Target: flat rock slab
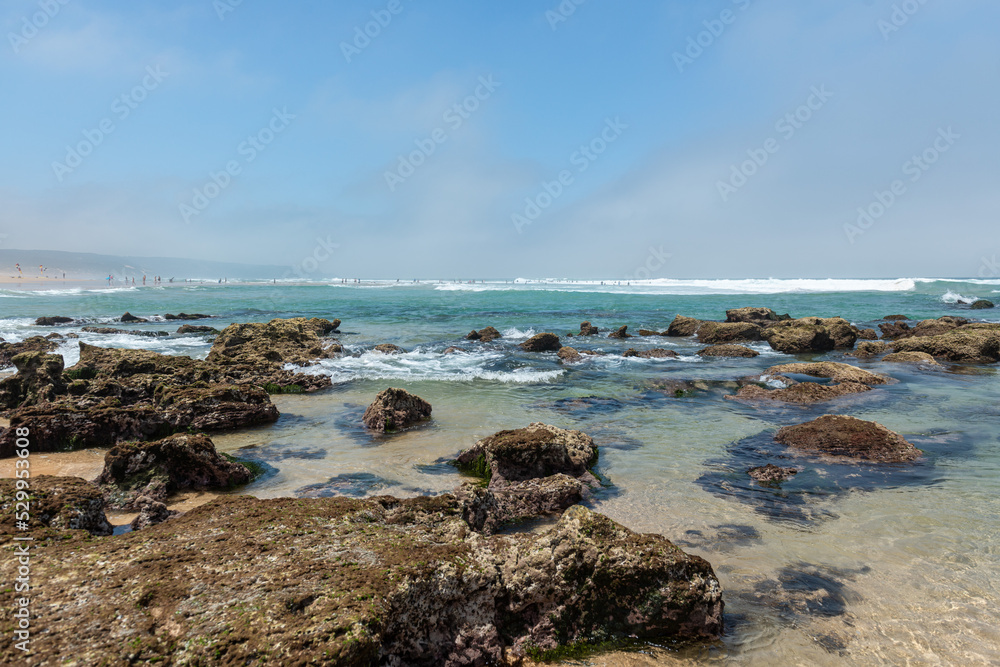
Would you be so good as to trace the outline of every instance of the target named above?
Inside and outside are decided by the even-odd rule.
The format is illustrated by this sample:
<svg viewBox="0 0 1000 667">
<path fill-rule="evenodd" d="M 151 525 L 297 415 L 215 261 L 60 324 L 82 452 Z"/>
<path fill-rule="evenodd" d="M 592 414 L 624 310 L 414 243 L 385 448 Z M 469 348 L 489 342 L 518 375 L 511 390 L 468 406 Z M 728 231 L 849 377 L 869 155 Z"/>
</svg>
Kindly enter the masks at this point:
<svg viewBox="0 0 1000 667">
<path fill-rule="evenodd" d="M 784 427 L 775 434 L 775 441 L 794 449 L 834 456 L 883 462 L 909 462 L 921 457 L 921 452 L 901 436 L 878 423 L 847 416 L 825 415 L 812 421 L 797 425 Z"/>
</svg>

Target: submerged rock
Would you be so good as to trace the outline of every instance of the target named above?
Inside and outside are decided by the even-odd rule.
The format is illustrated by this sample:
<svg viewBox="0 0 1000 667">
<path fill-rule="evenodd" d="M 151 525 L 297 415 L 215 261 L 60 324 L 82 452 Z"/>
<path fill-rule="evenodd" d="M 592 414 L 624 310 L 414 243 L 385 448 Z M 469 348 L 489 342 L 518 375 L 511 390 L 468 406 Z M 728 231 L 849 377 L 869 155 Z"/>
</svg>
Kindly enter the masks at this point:
<svg viewBox="0 0 1000 667">
<path fill-rule="evenodd" d="M 776 441 L 794 449 L 829 455 L 883 462 L 910 462 L 920 457 L 921 452 L 901 436 L 878 423 L 847 416 L 825 415 L 809 422 L 781 428 L 775 435 Z"/>
<path fill-rule="evenodd" d="M 698 356 L 719 357 L 734 357 L 753 358 L 759 356 L 759 352 L 745 346 L 732 344 L 721 344 L 709 346 L 697 352 Z"/>
<path fill-rule="evenodd" d="M 990 309 L 995 307 L 994 303 L 988 300 L 984 299 L 979 299 L 970 304 L 970 309 Z"/>
<path fill-rule="evenodd" d="M 552 333 L 540 333 L 533 336 L 519 345 L 522 350 L 529 352 L 556 352 L 562 347 L 558 336 Z"/>
<path fill-rule="evenodd" d="M 13 365 L 13 358 L 20 354 L 30 352 L 53 352 L 59 345 L 46 337 L 34 336 L 17 343 L 4 342 L 0 342 L 0 369 L 6 368 Z"/>
<path fill-rule="evenodd" d="M 637 534 L 583 507 L 572 507 L 546 532 L 485 537 L 471 530 L 461 517 L 460 502 L 448 495 L 434 498 L 310 499 L 260 499 L 244 496 L 222 497 L 168 522 L 110 540 L 47 542 L 40 546 L 32 575 L 57 585 L 38 587 L 32 602 L 47 613 L 46 640 L 32 647 L 38 664 L 56 663 L 69 655 L 84 665 L 105 662 L 181 664 L 377 664 L 418 666 L 508 664 L 561 647 L 631 638 L 662 640 L 715 640 L 723 630 L 722 587 L 708 562 L 685 553 L 661 536 Z M 17 560 L 8 558 L 0 562 L 0 574 L 11 582 L 16 576 Z M 122 641 L 115 628 L 142 628 L 141 641 Z M 8 643 L 0 655 L 12 662 L 15 649 Z"/>
<path fill-rule="evenodd" d="M 648 359 L 653 358 L 676 358 L 680 355 L 675 351 L 663 348 L 657 348 L 646 350 L 638 350 L 634 348 L 630 348 L 623 353 L 622 357 L 635 357 Z"/>
<path fill-rule="evenodd" d="M 93 535 L 101 536 L 112 535 L 113 528 L 106 517 L 102 495 L 97 487 L 81 478 L 40 475 L 31 477 L 30 488 L 31 499 L 29 511 L 26 518 L 29 528 L 48 527 L 59 530 L 84 530 Z M 15 479 L 0 479 L 0 530 L 9 536 L 22 532 L 15 529 L 17 487 Z M 10 559 L 16 564 L 16 558 Z"/>
<path fill-rule="evenodd" d="M 820 378 L 828 378 L 836 382 L 856 382 L 871 386 L 884 385 L 893 382 L 892 378 L 847 364 L 835 362 L 812 362 L 810 363 L 792 363 L 773 366 L 764 371 L 768 375 L 777 375 L 800 374 Z"/>
<path fill-rule="evenodd" d="M 894 314 L 892 315 L 888 315 L 883 317 L 882 319 L 888 321 L 904 321 L 909 320 L 908 316 L 900 314 Z"/>
<path fill-rule="evenodd" d="M 737 342 L 749 342 L 762 340 L 762 329 L 760 325 L 748 322 L 737 322 L 733 323 L 725 322 L 703 322 L 697 330 L 698 341 L 705 344 L 723 344 Z"/>
<path fill-rule="evenodd" d="M 389 388 L 379 393 L 363 414 L 363 422 L 367 428 L 380 433 L 402 430 L 422 421 L 430 419 L 432 410 L 432 406 L 426 401 L 402 389 Z"/>
<path fill-rule="evenodd" d="M 767 465 L 750 468 L 747 472 L 750 477 L 758 482 L 766 484 L 774 484 L 779 483 L 798 473 L 798 469 L 793 467 L 781 467 L 768 463 Z"/>
<path fill-rule="evenodd" d="M 678 314 L 671 323 L 666 331 L 666 335 L 672 337 L 686 337 L 694 335 L 702 323 L 700 320 L 684 316 Z"/>
<path fill-rule="evenodd" d="M 404 349 L 393 344 L 385 343 L 374 346 L 370 351 L 388 355 L 397 354 L 401 354 L 406 353 Z"/>
<path fill-rule="evenodd" d="M 206 435 L 176 435 L 153 442 L 133 442 L 117 444 L 106 454 L 104 469 L 96 480 L 110 506 L 121 509 L 139 509 L 139 500 L 143 498 L 161 502 L 171 494 L 181 490 L 227 489 L 252 481 L 252 472 L 242 464 L 226 459 L 218 453 L 212 441 Z"/>
</svg>

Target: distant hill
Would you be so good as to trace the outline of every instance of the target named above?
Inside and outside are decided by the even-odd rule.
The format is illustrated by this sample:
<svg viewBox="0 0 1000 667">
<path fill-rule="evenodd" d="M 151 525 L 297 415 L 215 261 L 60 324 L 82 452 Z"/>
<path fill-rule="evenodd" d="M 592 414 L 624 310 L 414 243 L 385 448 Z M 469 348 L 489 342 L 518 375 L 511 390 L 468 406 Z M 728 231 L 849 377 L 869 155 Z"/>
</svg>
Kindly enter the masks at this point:
<svg viewBox="0 0 1000 667">
<path fill-rule="evenodd" d="M 182 280 L 188 278 L 213 279 L 225 278 L 243 280 L 280 278 L 289 273 L 289 266 L 257 265 L 175 258 L 119 256 L 44 250 L 30 250 L 0 249 L 0 275 L 7 276 L 16 275 L 15 263 L 20 263 L 25 278 L 39 277 L 39 265 L 46 267 L 45 275 L 51 277 L 61 277 L 64 272 L 67 279 L 102 279 L 111 274 L 117 278 L 132 277 L 140 279 L 144 273 L 150 281 L 156 274 L 165 279 Z"/>
</svg>

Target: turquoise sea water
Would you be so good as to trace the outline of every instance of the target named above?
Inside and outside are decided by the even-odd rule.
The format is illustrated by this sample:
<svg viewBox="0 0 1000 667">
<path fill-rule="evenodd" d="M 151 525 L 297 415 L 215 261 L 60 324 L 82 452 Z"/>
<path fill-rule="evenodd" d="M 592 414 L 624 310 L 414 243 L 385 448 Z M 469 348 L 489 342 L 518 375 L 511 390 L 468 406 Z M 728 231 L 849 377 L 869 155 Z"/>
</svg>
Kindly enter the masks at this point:
<svg viewBox="0 0 1000 667">
<path fill-rule="evenodd" d="M 845 361 L 892 376 L 898 383 L 816 407 L 758 409 L 725 399 L 734 380 L 795 359 L 757 343 L 757 359 L 702 359 L 694 354 L 701 346 L 688 339 L 638 338 L 620 341 L 599 337 L 564 340 L 564 344 L 613 353 L 568 367 L 551 354 L 524 353 L 515 346 L 534 332 L 574 333 L 584 319 L 606 331 L 621 326 L 664 330 L 676 314 L 724 320 L 726 308 L 763 305 L 794 316 L 842 316 L 862 327 L 896 312 L 917 319 L 951 314 L 1000 322 L 1000 310 L 969 311 L 955 302 L 976 297 L 1000 301 L 1000 281 L 882 280 L 878 281 L 665 281 L 628 285 L 556 281 L 504 283 L 223 284 L 204 282 L 129 289 L 0 290 L 0 336 L 12 341 L 40 333 L 79 331 L 79 326 L 34 327 L 34 317 L 56 314 L 127 329 L 175 331 L 179 324 L 154 317 L 179 311 L 212 314 L 211 326 L 301 315 L 342 319 L 340 339 L 348 354 L 307 369 L 332 376 L 334 387 L 311 395 L 273 397 L 283 415 L 273 426 L 214 437 L 218 448 L 266 463 L 269 473 L 243 490 L 257 496 L 407 494 L 446 492 L 462 480 L 446 461 L 484 435 L 538 421 L 583 430 L 596 438 L 605 485 L 590 505 L 637 531 L 661 533 L 714 564 L 725 590 L 728 633 L 719 643 L 694 649 L 644 645 L 587 660 L 594 665 L 747 664 L 1000 664 L 1000 385 L 995 366 L 951 365 L 935 368 L 854 360 L 840 351 L 797 359 Z M 807 458 L 778 460 L 784 453 L 771 440 L 774 429 L 828 412 L 875 420 L 900 433 L 926 453 L 915 466 L 842 466 Z M 388 437 L 371 437 L 360 425 L 361 413 L 377 392 L 388 386 L 402 387 L 432 402 L 435 419 L 425 427 Z M 211 340 L 197 335 L 156 338 L 82 333 L 82 342 L 204 357 Z M 803 469 L 779 491 L 752 485 L 744 470 L 769 460 Z M 619 356 L 626 347 L 674 349 L 680 359 L 645 360 Z M 465 332 L 491 325 L 504 333 L 504 339 L 485 345 L 464 341 Z M 367 354 L 371 345 L 392 342 L 408 351 L 398 356 Z M 125 310 L 155 321 L 127 326 L 114 322 Z M 69 366 L 78 358 L 75 340 L 60 347 Z M 669 381 L 689 382 L 683 396 L 676 395 Z M 470 354 L 441 354 L 451 345 L 466 347 Z"/>
</svg>

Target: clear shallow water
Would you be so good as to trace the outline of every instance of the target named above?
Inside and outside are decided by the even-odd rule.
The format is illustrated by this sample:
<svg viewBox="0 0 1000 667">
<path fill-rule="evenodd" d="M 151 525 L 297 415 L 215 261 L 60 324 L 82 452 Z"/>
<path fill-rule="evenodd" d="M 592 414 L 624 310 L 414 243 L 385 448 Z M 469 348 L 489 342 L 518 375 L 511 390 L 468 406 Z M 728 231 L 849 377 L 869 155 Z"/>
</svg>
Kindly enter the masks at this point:
<svg viewBox="0 0 1000 667">
<path fill-rule="evenodd" d="M 755 281 L 608 286 L 557 281 L 527 284 L 189 285 L 123 290 L 0 291 L 0 335 L 9 341 L 40 333 L 78 331 L 78 327 L 37 328 L 31 324 L 38 315 L 64 315 L 107 324 L 127 310 L 141 318 L 182 311 L 213 314 L 210 325 L 302 315 L 341 318 L 341 341 L 352 355 L 310 367 L 333 378 L 335 387 L 310 396 L 275 396 L 283 417 L 273 426 L 214 437 L 219 449 L 262 461 L 270 471 L 244 491 L 261 497 L 436 493 L 451 489 L 462 480 L 445 461 L 483 435 L 537 421 L 584 430 L 600 445 L 599 471 L 607 484 L 590 504 L 633 530 L 661 533 L 715 565 L 725 589 L 728 631 L 722 642 L 693 649 L 646 646 L 585 661 L 594 665 L 757 664 L 1000 664 L 1000 384 L 995 367 L 955 366 L 934 370 L 845 359 L 840 352 L 803 358 L 847 361 L 894 377 L 898 383 L 816 409 L 795 407 L 760 410 L 723 399 L 735 379 L 793 359 L 759 344 L 760 358 L 703 360 L 693 353 L 702 347 L 681 339 L 576 339 L 571 344 L 614 353 L 629 348 L 669 347 L 681 359 L 645 360 L 608 356 L 567 368 L 550 355 L 524 354 L 515 345 L 537 330 L 566 334 L 587 319 L 604 331 L 620 326 L 664 330 L 676 313 L 721 320 L 726 308 L 757 304 L 795 315 L 841 315 L 860 325 L 893 312 L 917 318 L 956 314 L 1000 321 L 1000 311 L 964 311 L 953 303 L 959 296 L 997 299 L 998 281 Z M 785 461 L 803 470 L 779 492 L 750 485 L 745 469 L 781 454 L 769 438 L 775 428 L 813 418 L 828 411 L 876 420 L 903 434 L 927 453 L 918 464 L 899 469 L 845 468 L 809 458 Z M 434 404 L 433 423 L 392 437 L 373 437 L 359 426 L 361 413 L 377 392 L 390 385 L 404 387 Z M 202 336 L 151 338 L 81 334 L 81 341 L 203 357 L 211 344 Z M 505 339 L 484 346 L 463 341 L 465 332 L 490 325 L 504 331 Z M 664 380 L 703 381 L 683 398 L 659 388 Z M 399 357 L 366 354 L 369 345 L 392 342 L 409 351 Z M 120 328 L 174 331 L 182 323 L 154 321 Z M 70 365 L 77 357 L 74 340 L 60 347 Z M 466 346 L 472 354 L 441 354 L 450 345 Z"/>
</svg>

